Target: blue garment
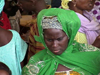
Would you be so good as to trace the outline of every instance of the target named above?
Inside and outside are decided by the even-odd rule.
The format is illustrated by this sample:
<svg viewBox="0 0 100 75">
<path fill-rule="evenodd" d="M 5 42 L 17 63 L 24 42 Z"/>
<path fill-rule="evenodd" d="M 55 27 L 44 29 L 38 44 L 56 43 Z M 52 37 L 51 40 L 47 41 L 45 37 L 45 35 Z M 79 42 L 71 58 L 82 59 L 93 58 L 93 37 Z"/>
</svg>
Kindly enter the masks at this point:
<svg viewBox="0 0 100 75">
<path fill-rule="evenodd" d="M 27 49 L 27 44 L 23 41 L 18 33 L 19 32 L 17 32 L 13 30 L 9 30 L 12 32 L 13 36 L 11 40 L 8 44 L 5 45 L 0 47 L 0 62 L 2 62 L 6 64 L 10 69 L 12 73 L 12 75 L 21 75 L 21 67 L 20 62 L 22 62 L 25 56 Z"/>
</svg>

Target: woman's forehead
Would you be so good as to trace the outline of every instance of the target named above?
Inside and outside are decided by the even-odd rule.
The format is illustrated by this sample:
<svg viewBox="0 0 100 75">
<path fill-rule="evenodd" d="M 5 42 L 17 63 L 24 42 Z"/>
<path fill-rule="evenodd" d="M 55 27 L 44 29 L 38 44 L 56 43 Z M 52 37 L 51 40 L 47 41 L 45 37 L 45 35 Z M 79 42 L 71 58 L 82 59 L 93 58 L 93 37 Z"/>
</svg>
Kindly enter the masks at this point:
<svg viewBox="0 0 100 75">
<path fill-rule="evenodd" d="M 48 36 L 53 35 L 55 36 L 58 35 L 63 36 L 61 35 L 66 35 L 66 34 L 63 30 L 59 29 L 49 28 L 51 29 L 44 29 L 43 31 L 45 36 L 46 35 L 50 35 Z"/>
</svg>

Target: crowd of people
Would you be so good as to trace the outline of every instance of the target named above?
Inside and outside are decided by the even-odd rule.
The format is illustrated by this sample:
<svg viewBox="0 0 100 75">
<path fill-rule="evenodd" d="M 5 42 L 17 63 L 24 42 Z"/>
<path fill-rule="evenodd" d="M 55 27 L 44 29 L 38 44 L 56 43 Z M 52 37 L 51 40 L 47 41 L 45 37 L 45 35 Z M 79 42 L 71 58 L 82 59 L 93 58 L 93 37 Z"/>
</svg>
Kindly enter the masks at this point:
<svg viewBox="0 0 100 75">
<path fill-rule="evenodd" d="M 0 51 L 0 75 L 100 75 L 100 13 L 100 1 L 98 0 L 51 0 L 51 5 L 47 5 L 46 1 L 44 0 L 0 0 Z M 27 37 L 29 41 L 25 40 L 22 36 L 21 27 L 20 23 L 24 25 L 21 25 L 29 29 L 24 29 L 25 32 L 22 32 L 25 34 L 29 33 L 28 34 L 28 35 L 24 37 Z M 28 17 L 23 17 L 27 19 L 25 19 L 21 16 L 26 15 L 30 16 Z M 22 23 L 21 19 L 24 19 L 24 23 Z"/>
</svg>

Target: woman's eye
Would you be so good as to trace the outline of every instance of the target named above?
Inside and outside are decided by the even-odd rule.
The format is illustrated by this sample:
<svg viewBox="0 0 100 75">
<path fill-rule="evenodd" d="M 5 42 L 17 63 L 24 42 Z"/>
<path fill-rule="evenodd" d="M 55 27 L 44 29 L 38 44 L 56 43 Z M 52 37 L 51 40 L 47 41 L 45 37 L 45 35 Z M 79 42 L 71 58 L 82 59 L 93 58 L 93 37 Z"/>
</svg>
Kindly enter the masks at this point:
<svg viewBox="0 0 100 75">
<path fill-rule="evenodd" d="M 56 40 L 60 41 L 64 38 L 59 38 Z"/>
<path fill-rule="evenodd" d="M 52 42 L 54 40 L 50 39 L 47 39 L 47 41 Z"/>
</svg>

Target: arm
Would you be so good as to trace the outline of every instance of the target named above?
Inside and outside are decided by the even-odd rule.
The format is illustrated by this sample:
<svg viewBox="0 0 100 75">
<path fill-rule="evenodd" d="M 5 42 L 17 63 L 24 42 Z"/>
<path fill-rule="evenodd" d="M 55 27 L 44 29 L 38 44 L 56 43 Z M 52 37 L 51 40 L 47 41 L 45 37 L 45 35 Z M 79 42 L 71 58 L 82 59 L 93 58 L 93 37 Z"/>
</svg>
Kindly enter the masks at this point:
<svg viewBox="0 0 100 75">
<path fill-rule="evenodd" d="M 98 48 L 100 48 L 100 34 L 96 39 L 92 45 Z"/>
</svg>

